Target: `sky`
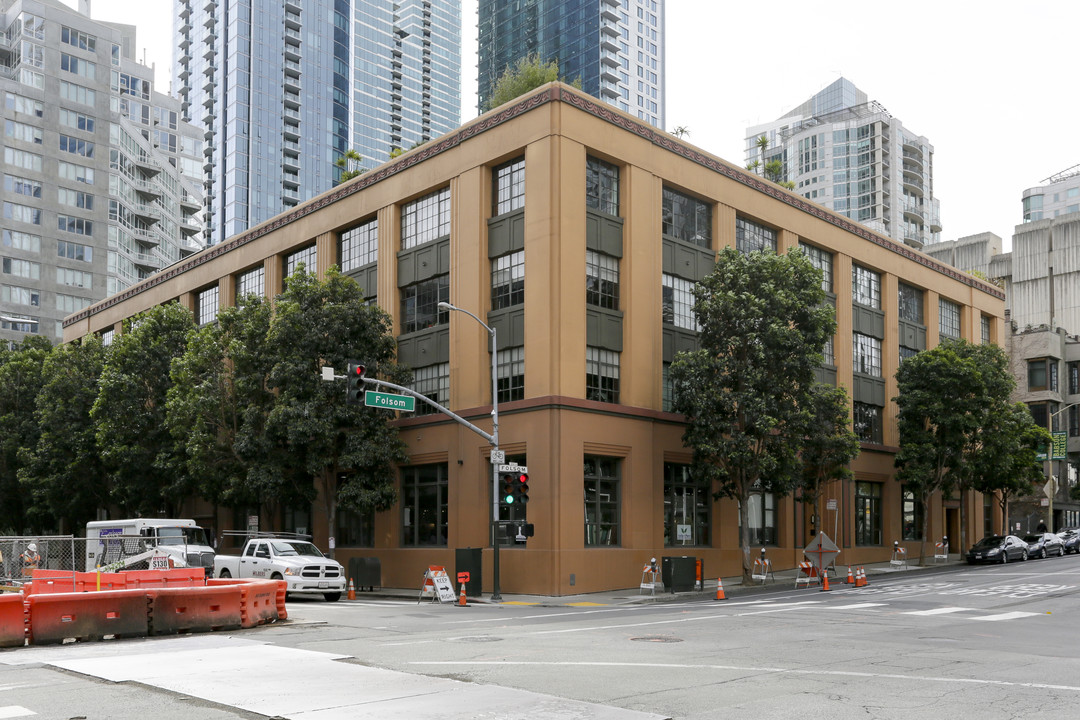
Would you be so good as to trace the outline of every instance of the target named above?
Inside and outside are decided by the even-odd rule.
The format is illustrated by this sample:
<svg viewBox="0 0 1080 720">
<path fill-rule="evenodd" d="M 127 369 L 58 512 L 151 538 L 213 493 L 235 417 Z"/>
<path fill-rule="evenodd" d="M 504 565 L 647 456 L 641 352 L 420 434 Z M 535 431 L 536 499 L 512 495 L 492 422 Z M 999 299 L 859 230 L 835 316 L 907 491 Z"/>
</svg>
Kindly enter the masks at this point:
<svg viewBox="0 0 1080 720">
<path fill-rule="evenodd" d="M 1080 4 L 1069 0 L 1030 0 L 1022 6 L 1000 0 L 979 3 L 915 0 L 898 3 L 835 2 L 823 5 L 777 0 L 766 6 L 732 0 L 668 0 L 666 74 L 667 128 L 687 127 L 685 140 L 732 163 L 743 165 L 746 128 L 776 119 L 843 75 L 881 104 L 911 132 L 926 137 L 934 148 L 934 193 L 940 202 L 944 241 L 987 231 L 1000 235 L 1008 251 L 1014 226 L 1022 221 L 1022 193 L 1060 171 L 1080 164 L 1080 132 L 1070 131 L 1080 117 L 1080 93 L 1076 92 L 1075 28 L 1080 26 Z M 136 25 L 138 58 L 155 65 L 159 90 L 168 90 L 171 60 L 172 0 L 92 0 L 92 18 Z M 476 0 L 463 0 L 462 123 L 476 117 Z M 62 0 L 74 8 L 79 0 Z"/>
</svg>

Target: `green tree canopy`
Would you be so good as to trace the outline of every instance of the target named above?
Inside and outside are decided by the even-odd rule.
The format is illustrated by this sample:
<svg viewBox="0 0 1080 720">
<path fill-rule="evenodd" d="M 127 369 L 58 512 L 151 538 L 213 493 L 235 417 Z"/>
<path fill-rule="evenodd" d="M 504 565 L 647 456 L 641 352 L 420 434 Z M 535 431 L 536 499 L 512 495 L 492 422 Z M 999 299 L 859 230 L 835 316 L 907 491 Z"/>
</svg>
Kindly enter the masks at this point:
<svg viewBox="0 0 1080 720">
<path fill-rule="evenodd" d="M 40 431 L 35 417 L 36 399 L 43 383 L 43 364 L 52 350 L 50 341 L 40 336 L 28 336 L 19 347 L 12 349 L 5 343 L 0 345 L 0 527 L 19 531 L 39 528 L 31 524 L 36 520 L 27 515 L 33 503 L 30 490 L 19 482 L 19 472 L 26 458 L 20 456 L 20 449 L 35 447 Z"/>
<path fill-rule="evenodd" d="M 782 255 L 769 252 L 742 253 L 730 247 L 720 251 L 715 268 L 695 289 L 695 314 L 701 329 L 699 350 L 677 355 L 670 370 L 675 392 L 675 409 L 687 417 L 683 443 L 692 449 L 694 474 L 714 484 L 715 494 L 739 500 L 743 557 L 743 583 L 751 583 L 749 501 L 752 492 L 789 493 L 800 475 L 798 453 L 807 434 L 814 382 L 814 369 L 822 363 L 822 348 L 835 331 L 834 310 L 826 304 L 820 274 L 800 251 Z"/>
<path fill-rule="evenodd" d="M 108 506 L 110 485 L 96 444 L 96 428 L 91 419 L 91 410 L 99 394 L 99 380 L 104 366 L 106 353 L 99 336 L 91 335 L 81 341 L 58 346 L 44 359 L 43 383 L 36 399 L 36 419 L 40 432 L 36 445 L 26 447 L 23 456 L 25 462 L 19 474 L 20 480 L 33 496 L 32 515 L 44 521 L 61 520 L 61 531 L 79 534 L 85 527 L 85 523 L 94 519 L 97 509 Z"/>
<path fill-rule="evenodd" d="M 519 59 L 513 67 L 507 67 L 498 79 L 486 104 L 485 110 L 496 108 L 538 87 L 561 79 L 558 60 L 542 61 L 538 54 L 530 54 Z M 580 78 L 571 83 L 577 88 L 581 88 Z"/>
<path fill-rule="evenodd" d="M 184 353 L 188 335 L 194 324 L 191 312 L 174 302 L 141 313 L 125 323 L 125 332 L 113 340 L 101 375 L 99 395 L 90 414 L 96 424 L 98 448 L 110 478 L 111 500 L 126 514 L 156 514 L 164 510 L 171 515 L 175 513 L 181 501 L 190 495 L 193 488 L 183 467 L 181 450 L 166 423 L 166 400 L 171 381 L 170 371 L 173 360 Z"/>
<path fill-rule="evenodd" d="M 843 387 L 834 387 L 818 383 L 811 388 L 811 395 L 809 424 L 800 455 L 801 465 L 800 487 L 803 501 L 811 504 L 815 519 L 820 518 L 819 504 L 823 487 L 827 482 L 851 478 L 850 462 L 859 455 L 860 445 L 857 437 L 851 428 L 848 394 Z"/>
<path fill-rule="evenodd" d="M 971 487 L 984 494 L 995 493 L 1000 507 L 1003 528 L 1008 527 L 1008 505 L 1011 498 L 1033 495 L 1036 491 L 1036 484 L 1046 479 L 1041 461 L 1036 460 L 1040 450 L 1049 447 L 1051 439 L 1047 429 L 1035 423 L 1027 406 L 1020 401 L 1003 408 L 991 421 L 982 433 L 979 451 L 971 453 Z"/>
<path fill-rule="evenodd" d="M 335 165 L 339 170 L 339 176 L 336 184 L 343 183 L 366 172 L 366 168 L 361 165 L 363 158 L 357 150 L 351 148 L 335 160 Z"/>
</svg>

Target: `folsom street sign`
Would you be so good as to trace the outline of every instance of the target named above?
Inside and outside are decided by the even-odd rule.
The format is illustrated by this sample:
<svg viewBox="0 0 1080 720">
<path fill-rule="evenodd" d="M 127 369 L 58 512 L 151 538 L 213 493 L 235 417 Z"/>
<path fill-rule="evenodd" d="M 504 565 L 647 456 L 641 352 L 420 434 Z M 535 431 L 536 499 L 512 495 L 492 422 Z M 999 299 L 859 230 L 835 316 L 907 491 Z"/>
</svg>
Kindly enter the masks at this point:
<svg viewBox="0 0 1080 720">
<path fill-rule="evenodd" d="M 408 412 L 413 412 L 415 408 L 415 399 L 409 396 L 371 391 L 365 391 L 365 405 L 369 407 L 383 408 Z"/>
</svg>

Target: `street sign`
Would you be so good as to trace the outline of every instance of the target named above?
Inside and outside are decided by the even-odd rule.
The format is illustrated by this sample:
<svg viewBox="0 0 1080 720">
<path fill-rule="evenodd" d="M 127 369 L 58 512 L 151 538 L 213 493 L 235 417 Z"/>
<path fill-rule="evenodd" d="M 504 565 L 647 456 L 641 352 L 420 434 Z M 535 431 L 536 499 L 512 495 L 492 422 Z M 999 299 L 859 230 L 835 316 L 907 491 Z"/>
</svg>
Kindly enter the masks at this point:
<svg viewBox="0 0 1080 720">
<path fill-rule="evenodd" d="M 517 472 L 527 474 L 529 469 L 525 466 L 520 466 L 512 463 L 510 464 L 501 464 L 497 466 L 497 472 L 502 473 Z"/>
<path fill-rule="evenodd" d="M 492 450 L 490 456 L 491 464 L 496 465 L 504 463 L 506 458 L 505 451 L 501 450 Z"/>
<path fill-rule="evenodd" d="M 1054 497 L 1057 491 L 1057 479 L 1054 477 L 1050 477 L 1043 487 L 1044 494 L 1049 498 Z"/>
<path fill-rule="evenodd" d="M 834 561 L 839 554 L 839 549 L 835 544 L 826 534 L 822 532 L 817 534 L 814 538 L 804 549 L 804 556 L 808 558 L 820 572 L 824 572 Z"/>
<path fill-rule="evenodd" d="M 370 391 L 365 391 L 365 405 L 369 407 L 383 408 L 408 412 L 413 412 L 415 409 L 415 398 L 410 396 L 393 394 Z"/>
</svg>

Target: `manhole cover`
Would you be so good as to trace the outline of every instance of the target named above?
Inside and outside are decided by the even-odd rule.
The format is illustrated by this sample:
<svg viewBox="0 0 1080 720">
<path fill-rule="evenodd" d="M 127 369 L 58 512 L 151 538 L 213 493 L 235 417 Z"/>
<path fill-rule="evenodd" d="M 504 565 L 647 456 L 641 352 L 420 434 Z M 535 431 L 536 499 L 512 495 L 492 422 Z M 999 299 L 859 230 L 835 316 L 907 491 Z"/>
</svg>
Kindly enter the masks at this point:
<svg viewBox="0 0 1080 720">
<path fill-rule="evenodd" d="M 501 641 L 503 638 L 488 636 L 476 636 L 474 637 L 464 637 L 450 638 L 454 641 L 467 642 L 490 642 Z"/>
<path fill-rule="evenodd" d="M 642 637 L 637 637 L 631 638 L 631 641 L 640 642 L 671 643 L 683 642 L 680 638 L 661 636 L 644 636 Z"/>
</svg>

